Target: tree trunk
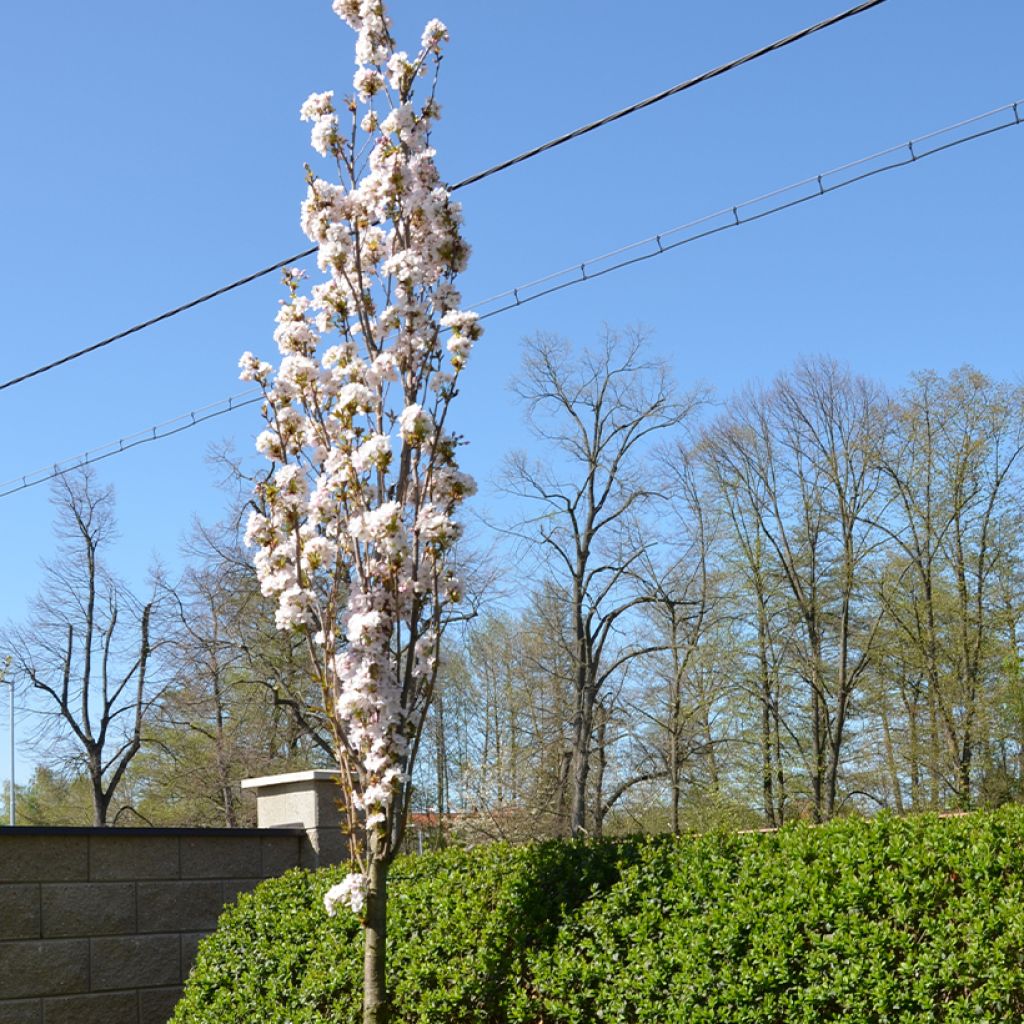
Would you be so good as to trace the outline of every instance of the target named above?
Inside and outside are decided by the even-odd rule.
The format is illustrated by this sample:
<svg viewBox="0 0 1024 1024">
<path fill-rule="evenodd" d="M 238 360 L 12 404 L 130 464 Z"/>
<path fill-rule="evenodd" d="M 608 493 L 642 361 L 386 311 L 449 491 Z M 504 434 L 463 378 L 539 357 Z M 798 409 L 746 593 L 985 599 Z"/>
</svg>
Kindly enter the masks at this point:
<svg viewBox="0 0 1024 1024">
<path fill-rule="evenodd" d="M 94 781 L 92 785 L 92 793 L 94 812 L 94 827 L 107 827 L 107 802 L 102 791 L 102 784 Z"/>
<path fill-rule="evenodd" d="M 705 752 L 704 757 L 708 778 L 710 791 L 717 797 L 720 790 L 719 770 L 710 717 L 710 702 L 703 683 L 701 683 L 701 723 Z"/>
<path fill-rule="evenodd" d="M 101 767 L 98 750 L 90 750 L 87 758 L 91 792 L 94 812 L 93 827 L 105 827 L 107 823 L 107 814 L 109 803 L 109 795 L 104 792 Z"/>
<path fill-rule="evenodd" d="M 448 788 L 447 783 L 448 776 L 446 740 L 442 692 L 438 691 L 434 697 L 434 718 L 436 733 L 435 751 L 436 755 L 436 784 L 437 828 L 435 840 L 438 847 L 443 847 L 445 843 L 444 822 L 448 807 L 447 792 Z"/>
<path fill-rule="evenodd" d="M 891 731 L 888 706 L 884 693 L 880 705 L 880 710 L 883 733 L 885 758 L 896 811 L 899 815 L 903 815 L 905 811 L 897 762 Z"/>
<path fill-rule="evenodd" d="M 559 834 L 570 834 L 569 823 L 567 815 L 569 810 L 570 802 L 569 790 L 570 786 L 570 779 L 573 754 L 571 749 L 566 748 L 561 754 L 558 770 L 558 788 L 556 796 L 556 807 L 555 812 Z"/>
<path fill-rule="evenodd" d="M 605 772 L 607 763 L 605 747 L 606 737 L 607 714 L 601 705 L 598 709 L 597 746 L 597 765 L 595 775 L 593 805 L 593 836 L 600 838 L 603 834 L 603 820 L 604 816 L 603 799 L 603 789 Z"/>
<path fill-rule="evenodd" d="M 786 797 L 785 772 L 783 760 L 779 705 L 781 701 L 781 695 L 777 688 L 773 697 L 772 718 L 774 750 L 776 769 L 776 826 L 781 827 L 785 821 L 785 807 Z"/>
<path fill-rule="evenodd" d="M 387 882 L 388 864 L 371 853 L 364 934 L 363 1024 L 388 1024 L 388 1006 L 386 985 Z"/>
<path fill-rule="evenodd" d="M 570 817 L 570 833 L 574 838 L 586 835 L 586 802 L 590 764 L 591 742 L 594 712 L 594 694 L 588 684 L 580 694 L 580 705 L 577 718 L 572 768 L 572 799 Z"/>
<path fill-rule="evenodd" d="M 940 806 L 940 781 L 941 773 L 940 766 L 941 762 L 940 743 L 937 703 L 938 699 L 933 681 L 929 679 L 929 761 L 929 799 L 930 809 L 937 810 Z"/>
<path fill-rule="evenodd" d="M 763 691 L 761 705 L 761 758 L 763 811 L 767 826 L 776 828 L 777 824 L 775 813 L 773 787 L 771 712 L 768 693 Z"/>
<path fill-rule="evenodd" d="M 812 667 L 811 694 L 812 741 L 812 754 L 813 760 L 811 781 L 812 785 L 814 823 L 821 823 L 826 820 L 824 807 L 825 757 L 826 728 L 823 728 L 823 712 L 821 694 L 819 689 L 817 664 Z"/>
<path fill-rule="evenodd" d="M 671 620 L 672 652 L 673 672 L 670 686 L 669 739 L 669 750 L 668 755 L 671 793 L 670 826 L 673 835 L 681 834 L 680 812 L 682 788 L 681 777 L 681 732 L 682 728 L 681 715 L 682 711 L 681 684 L 682 669 L 678 639 L 677 612 L 675 605 L 671 605 L 669 609 Z"/>
<path fill-rule="evenodd" d="M 957 805 L 959 810 L 970 810 L 972 806 L 972 788 L 971 771 L 973 756 L 973 743 L 970 731 L 970 725 L 965 725 L 964 734 L 957 766 L 957 776 L 958 782 Z"/>
<path fill-rule="evenodd" d="M 680 818 L 681 792 L 679 737 L 677 719 L 674 715 L 672 729 L 670 735 L 669 767 L 671 786 L 671 816 L 670 820 L 671 830 L 674 835 L 679 835 L 681 831 Z"/>
<path fill-rule="evenodd" d="M 923 805 L 923 793 L 921 771 L 922 759 L 920 745 L 919 711 L 920 705 L 919 695 L 914 694 L 912 702 L 905 699 L 904 704 L 907 711 L 908 731 L 911 810 L 920 811 Z"/>
</svg>

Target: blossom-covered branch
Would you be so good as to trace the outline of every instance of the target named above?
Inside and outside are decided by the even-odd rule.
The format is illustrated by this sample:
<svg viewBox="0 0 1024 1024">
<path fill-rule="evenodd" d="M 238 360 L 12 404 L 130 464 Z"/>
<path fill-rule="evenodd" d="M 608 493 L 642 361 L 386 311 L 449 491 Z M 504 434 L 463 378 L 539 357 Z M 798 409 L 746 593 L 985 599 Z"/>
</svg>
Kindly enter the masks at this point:
<svg viewBox="0 0 1024 1024">
<path fill-rule="evenodd" d="M 241 359 L 242 379 L 259 382 L 265 393 L 266 426 L 256 446 L 276 467 L 261 491 L 266 514 L 252 513 L 247 530 L 264 594 L 277 599 L 277 627 L 306 632 L 312 665 L 323 689 L 345 791 L 353 855 L 363 871 L 328 893 L 328 907 L 341 900 L 362 914 L 372 861 L 391 859 L 402 838 L 412 762 L 435 680 L 442 614 L 460 595 L 451 555 L 460 532 L 455 510 L 476 488 L 456 463 L 460 439 L 447 428 L 448 412 L 473 344 L 482 333 L 475 314 L 462 310 L 454 282 L 470 251 L 460 234 L 461 214 L 438 175 L 429 132 L 441 113 L 433 92 L 418 106 L 412 97 L 416 83 L 437 70 L 448 31 L 437 19 L 426 25 L 416 54 L 398 50 L 381 0 L 336 0 L 333 10 L 357 32 L 354 95 L 337 104 L 333 92 L 312 94 L 301 108 L 315 151 L 335 163 L 341 180 L 336 184 L 308 171 L 308 192 L 301 209 L 301 229 L 319 246 L 318 265 L 325 278 L 303 294 L 301 271 L 286 272 L 289 297 L 281 303 L 274 337 L 283 358 L 276 369 L 247 352 Z M 343 135 L 338 109 L 351 116 L 351 129 Z"/>
</svg>

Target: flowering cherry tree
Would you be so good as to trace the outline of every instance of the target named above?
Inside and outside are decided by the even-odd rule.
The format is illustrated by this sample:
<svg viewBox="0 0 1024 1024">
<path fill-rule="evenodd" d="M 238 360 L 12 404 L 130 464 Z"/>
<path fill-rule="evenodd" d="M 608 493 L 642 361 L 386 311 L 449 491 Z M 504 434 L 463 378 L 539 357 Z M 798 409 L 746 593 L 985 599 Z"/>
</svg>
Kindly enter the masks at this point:
<svg viewBox="0 0 1024 1024">
<path fill-rule="evenodd" d="M 460 529 L 454 514 L 475 486 L 455 460 L 460 440 L 447 426 L 449 410 L 473 344 L 482 333 L 475 314 L 462 311 L 453 279 L 465 265 L 469 250 L 460 233 L 461 214 L 438 175 L 429 132 L 439 116 L 435 79 L 448 29 L 438 20 L 429 21 L 414 55 L 397 49 L 382 0 L 334 0 L 333 9 L 357 34 L 354 95 L 337 103 L 332 91 L 310 95 L 300 113 L 312 126 L 312 147 L 338 169 L 339 184 L 307 171 L 308 192 L 300 210 L 302 230 L 319 246 L 318 265 L 324 279 L 305 292 L 300 271 L 285 272 L 288 297 L 281 303 L 274 337 L 282 356 L 278 369 L 246 352 L 240 361 L 242 379 L 257 382 L 264 390 L 266 426 L 256 446 L 275 466 L 260 490 L 265 514 L 253 512 L 246 529 L 264 594 L 277 599 L 277 626 L 305 633 L 312 670 L 320 683 L 337 753 L 354 872 L 325 896 L 329 913 L 342 904 L 362 918 L 365 936 L 364 1021 L 381 1022 L 386 1016 L 385 955 L 387 870 L 401 843 L 408 813 L 411 772 L 436 676 L 442 619 L 461 590 L 451 560 Z M 429 87 L 424 102 L 414 102 L 414 87 L 426 77 Z M 351 126 L 343 131 L 338 111 L 350 116 Z"/>
</svg>

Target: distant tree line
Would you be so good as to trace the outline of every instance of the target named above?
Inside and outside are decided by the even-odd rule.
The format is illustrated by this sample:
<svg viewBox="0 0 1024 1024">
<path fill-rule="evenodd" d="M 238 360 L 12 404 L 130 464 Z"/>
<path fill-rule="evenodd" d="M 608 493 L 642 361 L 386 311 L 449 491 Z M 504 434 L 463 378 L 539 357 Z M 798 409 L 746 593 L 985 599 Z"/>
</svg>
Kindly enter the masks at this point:
<svg viewBox="0 0 1024 1024">
<path fill-rule="evenodd" d="M 418 808 L 453 836 L 524 838 L 642 828 L 678 831 L 720 824 L 777 825 L 797 817 L 820 821 L 845 813 L 975 807 L 1018 800 L 1024 786 L 1024 702 L 1020 636 L 1024 611 L 1024 390 L 966 367 L 942 376 L 926 371 L 895 392 L 824 358 L 803 360 L 766 386 L 752 386 L 718 405 L 702 390 L 681 391 L 640 331 L 609 332 L 586 352 L 544 334 L 529 339 L 515 390 L 540 457 L 510 452 L 501 475 L 502 517 L 476 539 L 493 543 L 490 555 L 464 552 L 476 616 L 448 625 L 447 657 L 425 736 L 416 782 Z M 331 763 L 330 746 L 298 645 L 276 631 L 241 539 L 249 484 L 231 463 L 236 488 L 225 523 L 194 528 L 180 580 L 158 572 L 145 599 L 133 597 L 102 568 L 112 536 L 112 496 L 87 476 L 64 480 L 55 492 L 65 550 L 49 573 L 32 622 L 8 631 L 3 641 L 43 729 L 36 742 L 52 755 L 22 797 L 23 816 L 161 824 L 248 824 L 254 813 L 237 786 L 246 775 Z"/>
<path fill-rule="evenodd" d="M 750 387 L 718 407 L 668 392 L 664 367 L 647 361 L 637 337 L 609 339 L 589 357 L 586 386 L 576 384 L 580 361 L 561 345 L 539 337 L 528 347 L 527 365 L 544 377 L 528 399 L 554 411 L 542 429 L 558 455 L 532 469 L 518 456 L 509 464 L 519 492 L 541 506 L 513 528 L 542 552 L 528 601 L 473 622 L 444 694 L 443 777 L 456 805 L 492 812 L 494 833 L 538 825 L 562 834 L 615 827 L 698 828 L 718 820 L 775 826 L 798 816 L 820 821 L 851 811 L 967 808 L 1019 799 L 1024 778 L 1024 718 L 1020 639 L 1024 570 L 1021 487 L 1024 476 L 1024 390 L 964 367 L 945 376 L 921 372 L 895 394 L 827 359 L 804 360 L 765 387 Z M 623 450 L 641 408 L 647 443 Z M 580 757 L 589 759 L 584 814 L 578 811 Z M 595 393 L 616 408 L 595 414 Z M 594 515 L 594 494 L 608 500 Z"/>
</svg>

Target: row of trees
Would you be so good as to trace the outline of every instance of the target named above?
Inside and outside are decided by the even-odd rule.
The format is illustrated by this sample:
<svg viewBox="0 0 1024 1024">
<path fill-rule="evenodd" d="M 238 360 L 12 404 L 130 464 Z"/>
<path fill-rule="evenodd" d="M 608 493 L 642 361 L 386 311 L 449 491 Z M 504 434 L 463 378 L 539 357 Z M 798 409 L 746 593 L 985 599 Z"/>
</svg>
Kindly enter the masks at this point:
<svg viewBox="0 0 1024 1024">
<path fill-rule="evenodd" d="M 804 361 L 766 387 L 752 387 L 718 407 L 701 391 L 680 393 L 639 332 L 609 334 L 582 356 L 556 337 L 531 338 L 515 389 L 543 460 L 512 452 L 501 474 L 508 519 L 488 525 L 501 553 L 469 576 L 506 583 L 474 594 L 480 615 L 448 626 L 447 649 L 417 768 L 416 803 L 456 833 L 518 837 L 641 827 L 683 829 L 719 822 L 777 825 L 798 815 L 820 821 L 850 810 L 965 807 L 1017 798 L 1024 778 L 1024 699 L 1020 675 L 1024 393 L 970 369 L 917 376 L 896 394 L 825 359 Z M 276 630 L 239 534 L 249 483 L 230 465 L 238 489 L 231 516 L 216 527 L 196 526 L 188 545 L 188 569 L 177 581 L 157 572 L 148 598 L 138 601 L 104 567 L 104 550 L 114 541 L 112 495 L 88 475 L 57 481 L 61 543 L 31 620 L 4 641 L 64 773 L 45 770 L 22 804 L 29 817 L 245 825 L 253 814 L 237 788 L 243 776 L 331 762 L 331 744 L 300 643 Z"/>
<path fill-rule="evenodd" d="M 479 809 L 496 833 L 543 827 L 559 833 L 601 832 L 609 822 L 677 829 L 705 825 L 713 818 L 775 826 L 797 815 L 821 821 L 848 810 L 958 808 L 1016 798 L 1024 778 L 1024 721 L 1020 672 L 1024 391 L 964 367 L 944 377 L 922 372 L 896 395 L 826 359 L 803 361 L 768 387 L 751 387 L 716 409 L 695 393 L 679 396 L 637 335 L 607 339 L 580 364 L 560 341 L 533 339 L 520 392 L 532 425 L 556 455 L 540 466 L 514 455 L 508 462 L 505 487 L 524 502 L 513 532 L 537 557 L 530 606 L 487 616 L 473 624 L 444 694 L 445 732 L 433 769 L 458 794 L 452 805 Z"/>
</svg>

